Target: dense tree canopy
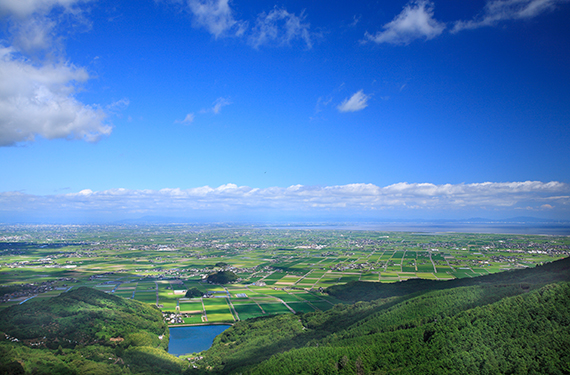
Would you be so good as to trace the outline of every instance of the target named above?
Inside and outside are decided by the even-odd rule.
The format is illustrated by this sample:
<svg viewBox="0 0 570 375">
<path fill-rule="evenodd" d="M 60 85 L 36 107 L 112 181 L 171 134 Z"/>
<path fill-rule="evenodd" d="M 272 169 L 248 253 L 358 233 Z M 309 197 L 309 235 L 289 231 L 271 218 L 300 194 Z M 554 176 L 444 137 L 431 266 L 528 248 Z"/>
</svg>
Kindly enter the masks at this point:
<svg viewBox="0 0 570 375">
<path fill-rule="evenodd" d="M 220 284 L 226 284 L 236 282 L 238 279 L 238 277 L 234 272 L 230 271 L 218 271 L 220 272 L 213 273 L 209 275 L 208 274 L 207 280 L 209 283 Z"/>
<path fill-rule="evenodd" d="M 80 287 L 56 297 L 9 307 L 0 312 L 0 374 L 19 373 L 23 369 L 24 373 L 45 374 L 112 374 L 135 373 L 179 374 L 188 366 L 184 362 L 169 354 L 164 350 L 168 347 L 169 333 L 160 311 L 156 307 L 133 300 L 129 300 L 86 287 Z"/>
<path fill-rule="evenodd" d="M 203 293 L 198 289 L 194 287 L 187 290 L 186 294 L 185 292 L 185 297 L 190 298 L 202 297 Z"/>
<path fill-rule="evenodd" d="M 367 302 L 362 301 L 349 305 L 337 305 L 332 310 L 296 315 L 282 315 L 239 322 L 216 338 L 214 344 L 197 363 L 197 369 L 189 368 L 187 373 L 199 373 L 205 369 L 211 369 L 206 373 L 279 374 L 364 374 L 397 372 L 403 374 L 495 374 L 526 373 L 547 374 L 566 373 L 570 355 L 566 349 L 570 344 L 570 283 L 556 280 L 568 280 L 570 259 L 563 260 L 531 269 L 498 274 L 491 277 L 462 285 L 439 283 L 426 283 L 436 287 L 412 289 L 413 282 L 394 284 L 383 290 L 380 283 L 355 283 L 344 288 L 341 294 L 353 297 L 363 291 L 368 297 L 382 292 L 384 297 Z"/>
</svg>

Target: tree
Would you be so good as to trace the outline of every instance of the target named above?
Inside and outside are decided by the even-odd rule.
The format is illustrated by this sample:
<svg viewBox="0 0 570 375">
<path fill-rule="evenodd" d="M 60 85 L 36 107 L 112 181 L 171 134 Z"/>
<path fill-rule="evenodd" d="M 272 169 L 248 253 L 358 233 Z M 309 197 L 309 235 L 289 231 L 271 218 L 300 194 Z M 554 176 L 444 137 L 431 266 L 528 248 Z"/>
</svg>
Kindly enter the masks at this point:
<svg viewBox="0 0 570 375">
<path fill-rule="evenodd" d="M 190 298 L 201 297 L 203 294 L 200 290 L 194 287 L 189 289 L 188 289 L 185 295 L 186 298 Z"/>
<path fill-rule="evenodd" d="M 225 284 L 229 283 L 236 282 L 238 278 L 236 274 L 234 272 L 230 271 L 220 271 L 215 273 L 211 274 L 207 277 L 207 281 L 210 283 L 221 284 Z"/>
</svg>

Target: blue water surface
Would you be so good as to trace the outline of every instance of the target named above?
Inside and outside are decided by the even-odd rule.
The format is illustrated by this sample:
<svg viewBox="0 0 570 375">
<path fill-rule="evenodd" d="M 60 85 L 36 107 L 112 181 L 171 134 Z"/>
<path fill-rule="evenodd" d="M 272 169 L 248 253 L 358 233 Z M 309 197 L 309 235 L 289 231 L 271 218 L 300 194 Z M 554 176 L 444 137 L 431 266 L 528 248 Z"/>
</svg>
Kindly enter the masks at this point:
<svg viewBox="0 0 570 375">
<path fill-rule="evenodd" d="M 184 354 L 197 353 L 210 348 L 213 342 L 214 338 L 225 330 L 231 326 L 229 325 L 212 325 L 208 326 L 203 326 L 181 327 L 170 328 L 170 337 L 168 353 L 177 356 L 183 355 Z"/>
</svg>

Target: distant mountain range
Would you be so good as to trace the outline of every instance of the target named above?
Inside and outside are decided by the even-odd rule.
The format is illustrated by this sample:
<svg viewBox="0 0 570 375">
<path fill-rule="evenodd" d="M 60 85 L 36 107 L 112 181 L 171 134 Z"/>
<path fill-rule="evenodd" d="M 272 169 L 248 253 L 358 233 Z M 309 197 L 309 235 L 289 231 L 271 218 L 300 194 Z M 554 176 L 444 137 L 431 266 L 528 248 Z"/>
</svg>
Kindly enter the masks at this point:
<svg viewBox="0 0 570 375">
<path fill-rule="evenodd" d="M 501 223 L 505 224 L 510 223 L 569 223 L 570 220 L 559 220 L 525 216 L 519 216 L 502 219 L 493 219 L 476 217 L 465 219 L 383 219 L 372 221 L 369 220 L 363 221 L 329 220 L 315 221 L 289 221 L 261 222 L 253 221 L 247 222 L 248 224 L 281 225 L 285 224 L 292 225 L 334 225 L 373 224 L 378 223 L 412 223 L 416 224 L 427 223 L 437 224 L 446 223 L 464 224 L 473 223 Z M 214 223 L 218 221 L 212 220 L 206 220 L 194 218 L 188 218 L 161 216 L 143 216 L 143 217 L 131 219 L 125 219 L 114 222 L 114 224 L 189 224 Z M 243 221 L 238 224 L 242 224 L 247 221 Z M 231 222 L 226 222 L 226 224 L 231 224 Z"/>
<path fill-rule="evenodd" d="M 496 219 L 476 218 L 472 218 L 464 220 L 458 220 L 455 222 L 463 222 L 467 223 L 472 222 L 477 222 L 500 223 L 551 223 L 568 222 L 569 220 L 562 221 L 560 220 L 549 219 L 533 217 L 523 216 L 517 216 L 519 217 L 514 217 L 503 219 Z"/>
</svg>

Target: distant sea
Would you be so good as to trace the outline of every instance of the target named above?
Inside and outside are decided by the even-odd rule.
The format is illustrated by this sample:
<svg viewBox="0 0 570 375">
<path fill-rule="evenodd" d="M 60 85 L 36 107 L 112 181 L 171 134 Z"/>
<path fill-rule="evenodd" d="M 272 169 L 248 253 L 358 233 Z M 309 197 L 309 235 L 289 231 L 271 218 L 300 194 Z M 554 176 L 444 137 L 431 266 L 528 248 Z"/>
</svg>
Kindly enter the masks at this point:
<svg viewBox="0 0 570 375">
<path fill-rule="evenodd" d="M 446 223 L 432 222 L 419 223 L 411 222 L 389 222 L 391 223 L 333 224 L 313 224 L 301 225 L 297 224 L 291 225 L 271 226 L 276 229 L 285 229 L 342 230 L 385 231 L 392 231 L 413 232 L 427 234 L 458 233 L 479 233 L 502 234 L 552 235 L 561 235 L 566 236 L 570 235 L 570 222 L 566 223 L 511 223 L 489 222 L 477 222 L 473 223 L 465 222 L 444 222 Z"/>
</svg>

